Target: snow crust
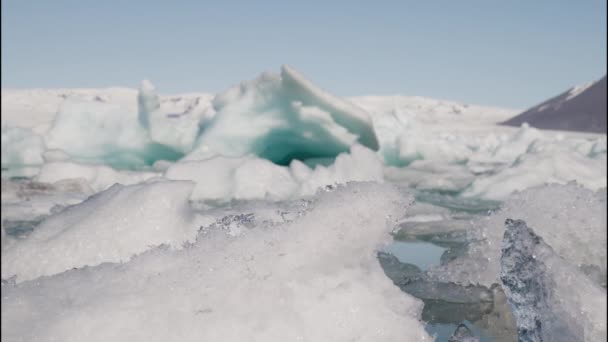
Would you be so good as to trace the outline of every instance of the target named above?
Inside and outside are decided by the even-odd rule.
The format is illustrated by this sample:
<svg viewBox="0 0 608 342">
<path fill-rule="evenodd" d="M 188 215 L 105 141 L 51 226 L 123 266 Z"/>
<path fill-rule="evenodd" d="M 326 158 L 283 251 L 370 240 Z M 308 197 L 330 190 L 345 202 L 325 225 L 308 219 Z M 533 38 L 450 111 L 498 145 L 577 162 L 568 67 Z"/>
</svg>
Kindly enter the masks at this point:
<svg viewBox="0 0 608 342">
<path fill-rule="evenodd" d="M 189 182 L 161 182 L 128 186 L 116 185 L 91 197 L 79 204 L 72 206 L 42 222 L 38 228 L 24 240 L 2 250 L 2 278 L 6 279 L 15 276 L 18 282 L 59 273 L 74 268 L 97 265 L 106 262 L 118 262 L 127 261 L 133 256 L 161 244 L 165 244 L 179 249 L 184 242 L 192 240 L 196 234 L 197 228 L 192 221 L 192 214 L 186 201 L 193 185 Z"/>
<path fill-rule="evenodd" d="M 80 341 L 163 341 L 177 339 L 184 341 L 216 340 L 229 341 L 353 341 L 432 341 L 419 320 L 422 305 L 420 301 L 398 290 L 384 274 L 376 258 L 376 250 L 388 240 L 392 220 L 401 216 L 412 198 L 387 185 L 352 184 L 347 187 L 323 193 L 291 222 L 276 225 L 258 224 L 235 237 L 213 225 L 199 233 L 196 243 L 178 251 L 161 248 L 153 249 L 123 264 L 106 263 L 98 266 L 68 271 L 59 275 L 16 284 L 3 284 L 2 337 L 9 339 Z M 112 239 L 134 242 L 125 230 Z M 149 200 L 143 208 L 151 210 L 159 209 Z M 67 242 L 68 238 L 63 235 L 56 238 Z M 132 201 L 131 207 L 141 206 Z"/>
</svg>

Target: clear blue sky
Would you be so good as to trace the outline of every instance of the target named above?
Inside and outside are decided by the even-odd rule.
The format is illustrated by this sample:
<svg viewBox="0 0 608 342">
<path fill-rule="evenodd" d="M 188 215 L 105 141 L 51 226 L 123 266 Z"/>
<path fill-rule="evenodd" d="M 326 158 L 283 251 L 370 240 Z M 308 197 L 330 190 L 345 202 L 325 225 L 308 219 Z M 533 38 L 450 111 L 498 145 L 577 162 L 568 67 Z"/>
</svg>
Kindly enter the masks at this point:
<svg viewBox="0 0 608 342">
<path fill-rule="evenodd" d="M 525 108 L 574 85 L 601 78 L 606 72 L 606 0 L 533 1 L 529 0 L 395 1 L 234 1 L 44 0 L 2 0 L 2 87 L 102 87 L 114 85 L 136 87 L 141 79 L 150 78 L 162 94 L 192 91 L 220 91 L 244 79 L 252 79 L 264 70 L 277 71 L 282 63 L 291 64 L 318 85 L 338 95 L 419 95 L 474 103 Z"/>
</svg>

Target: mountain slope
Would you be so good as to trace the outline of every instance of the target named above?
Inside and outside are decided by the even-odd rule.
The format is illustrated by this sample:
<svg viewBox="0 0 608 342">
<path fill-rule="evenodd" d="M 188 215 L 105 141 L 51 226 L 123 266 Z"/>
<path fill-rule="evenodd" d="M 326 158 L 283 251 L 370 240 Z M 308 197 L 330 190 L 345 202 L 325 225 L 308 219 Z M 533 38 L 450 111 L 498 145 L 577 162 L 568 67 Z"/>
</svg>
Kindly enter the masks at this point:
<svg viewBox="0 0 608 342">
<path fill-rule="evenodd" d="M 575 87 L 528 110 L 502 123 L 503 125 L 518 126 L 525 122 L 534 127 L 544 129 L 591 132 L 594 133 L 607 133 L 607 120 L 606 75 L 601 80 L 584 86 Z"/>
</svg>

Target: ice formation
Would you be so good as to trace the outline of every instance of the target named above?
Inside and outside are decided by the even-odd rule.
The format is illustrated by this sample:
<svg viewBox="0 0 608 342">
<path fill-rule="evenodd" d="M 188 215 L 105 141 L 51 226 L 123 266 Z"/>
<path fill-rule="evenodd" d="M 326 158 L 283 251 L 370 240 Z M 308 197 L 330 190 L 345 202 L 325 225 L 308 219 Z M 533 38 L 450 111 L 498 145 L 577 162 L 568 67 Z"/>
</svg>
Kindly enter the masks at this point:
<svg viewBox="0 0 608 342">
<path fill-rule="evenodd" d="M 464 324 L 460 324 L 457 328 L 454 333 L 448 340 L 448 342 L 479 342 L 479 339 L 474 336 L 468 327 Z"/>
<path fill-rule="evenodd" d="M 178 339 L 182 341 L 220 340 L 225 341 L 432 341 L 419 320 L 422 303 L 398 290 L 384 274 L 376 258 L 376 250 L 388 240 L 393 221 L 402 215 L 411 198 L 395 190 L 391 185 L 350 184 L 318 196 L 304 214 L 290 223 L 275 225 L 259 224 L 235 238 L 216 228 L 201 232 L 195 244 L 179 251 L 156 248 L 123 264 L 103 264 L 17 284 L 3 284 L 2 337 L 8 339 L 80 341 L 162 341 Z"/>
<path fill-rule="evenodd" d="M 583 271 L 598 284 L 606 285 L 606 250 L 607 242 L 606 189 L 595 192 L 584 188 L 579 185 L 570 183 L 566 185 L 552 185 L 529 189 L 514 195 L 504 202 L 500 210 L 487 217 L 481 217 L 473 222 L 473 228 L 469 230 L 467 239 L 471 241 L 465 254 L 432 271 L 432 277 L 438 280 L 466 285 L 477 284 L 488 287 L 499 282 L 500 264 L 500 246 L 504 230 L 504 222 L 507 218 L 516 217 L 523 219 L 535 228 L 536 233 L 542 236 L 547 243 L 552 246 L 556 253 Z"/>
<path fill-rule="evenodd" d="M 302 160 L 335 156 L 346 151 L 356 142 L 374 150 L 378 150 L 378 142 L 370 119 L 365 111 L 318 88 L 289 66 L 282 66 L 281 76 L 266 72 L 253 81 L 246 81 L 216 96 L 213 101 L 214 118 L 204 125 L 196 147 L 185 159 L 200 160 L 216 155 L 239 157 L 251 154 L 270 160 L 277 164 L 288 165 L 293 159 Z"/>
<path fill-rule="evenodd" d="M 569 265 L 567 261 L 557 255 L 550 246 L 527 225 L 525 221 L 508 219 L 505 224 L 506 228 L 502 245 L 501 268 L 501 282 L 517 320 L 519 341 L 602 341 L 607 339 L 606 320 L 606 291 L 594 283 L 576 268 Z"/>
<path fill-rule="evenodd" d="M 128 186 L 116 185 L 103 192 L 98 193 L 79 204 L 70 207 L 44 221 L 24 240 L 2 250 L 2 278 L 7 279 L 15 276 L 18 282 L 60 273 L 73 268 L 98 265 L 105 262 L 120 262 L 127 261 L 133 256 L 161 244 L 179 248 L 187 241 L 193 240 L 198 228 L 192 219 L 194 215 L 189 208 L 187 200 L 193 186 L 192 182 L 178 181 L 159 181 Z"/>
<path fill-rule="evenodd" d="M 361 145 L 356 144 L 351 147 L 350 153 L 341 153 L 330 166 L 316 165 L 313 170 L 301 162 L 294 160 L 289 167 L 279 166 L 267 160 L 251 156 L 238 158 L 223 157 L 219 156 L 200 161 L 181 161 L 170 166 L 163 175 L 169 179 L 186 180 L 192 180 L 197 183 L 191 197 L 192 200 L 216 203 L 222 203 L 234 199 L 239 200 L 258 199 L 281 200 L 314 194 L 318 189 L 329 185 L 342 184 L 352 181 L 383 181 L 383 174 L 382 163 L 374 153 Z"/>
<path fill-rule="evenodd" d="M 36 174 L 38 167 L 44 163 L 42 156 L 45 149 L 45 145 L 43 139 L 39 136 L 33 133 L 30 129 L 24 128 L 4 128 L 3 126 L 1 136 L 1 162 L 3 178 L 7 176 L 9 177 L 17 175 L 30 177 Z"/>
<path fill-rule="evenodd" d="M 172 112 L 172 108 L 162 103 L 159 96 L 156 92 L 155 88 L 149 80 L 143 80 L 138 95 L 138 120 L 140 124 L 148 133 L 150 140 L 162 146 L 165 146 L 182 154 L 187 153 L 191 151 L 199 134 L 199 125 L 204 123 L 208 119 L 209 111 L 207 111 L 208 103 L 205 98 L 196 97 L 188 102 L 184 107 Z"/>
<path fill-rule="evenodd" d="M 606 135 L 597 135 L 541 131 L 525 126 L 517 129 L 494 124 L 514 115 L 516 111 L 422 98 L 397 96 L 355 97 L 343 100 L 321 90 L 290 67 L 284 65 L 280 75 L 265 73 L 255 80 L 245 82 L 217 95 L 198 93 L 161 97 L 149 81 L 143 81 L 139 90 L 125 88 L 36 90 L 3 90 L 3 177 L 36 176 L 45 161 L 58 161 L 101 164 L 118 169 L 165 171 L 170 164 L 178 160 L 199 161 L 213 157 L 244 158 L 252 156 L 288 166 L 292 160 L 304 161 L 308 167 L 331 164 L 336 156 L 348 152 L 356 143 L 375 151 L 386 167 L 385 174 L 390 181 L 403 182 L 416 189 L 446 192 L 468 197 L 503 200 L 513 192 L 549 182 L 563 183 L 574 180 L 593 190 L 606 186 Z"/>
</svg>

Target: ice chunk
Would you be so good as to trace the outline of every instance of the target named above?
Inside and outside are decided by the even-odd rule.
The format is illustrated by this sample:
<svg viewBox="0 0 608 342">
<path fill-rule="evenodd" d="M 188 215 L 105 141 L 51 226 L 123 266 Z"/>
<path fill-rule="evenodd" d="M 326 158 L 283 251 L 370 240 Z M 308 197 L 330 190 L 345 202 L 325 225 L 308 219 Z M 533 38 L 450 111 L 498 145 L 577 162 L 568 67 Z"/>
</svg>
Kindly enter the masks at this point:
<svg viewBox="0 0 608 342">
<path fill-rule="evenodd" d="M 62 105 L 59 110 L 47 137 L 47 146 L 51 148 L 62 149 L 72 158 L 81 161 L 100 163 L 120 168 L 139 168 L 152 164 L 157 160 L 178 160 L 183 154 L 167 146 L 150 141 L 146 130 L 139 125 L 137 114 L 117 104 L 93 101 L 92 102 L 68 99 Z"/>
<path fill-rule="evenodd" d="M 188 198 L 193 186 L 192 182 L 178 181 L 159 181 L 153 183 L 128 186 L 116 185 L 91 197 L 82 203 L 71 207 L 43 221 L 38 228 L 22 241 L 2 250 L 2 280 L 17 275 L 17 282 L 32 279 L 45 275 L 53 275 L 73 268 L 96 265 L 106 262 L 124 262 L 136 255 L 162 243 L 179 249 L 184 242 L 193 240 L 198 228 L 193 221 L 193 217 L 188 205 Z"/>
<path fill-rule="evenodd" d="M 161 102 L 160 98 L 156 92 L 155 88 L 150 81 L 144 80 L 141 84 L 138 95 L 138 120 L 142 127 L 149 133 L 150 139 L 154 142 L 171 148 L 182 153 L 186 153 L 192 150 L 199 133 L 199 125 L 202 124 L 205 117 L 208 104 L 206 101 L 201 101 L 200 97 L 196 97 L 193 103 L 181 113 L 172 113 L 167 110 L 166 102 Z"/>
<path fill-rule="evenodd" d="M 500 262 L 500 245 L 504 231 L 504 222 L 507 218 L 516 216 L 534 226 L 537 233 L 541 235 L 557 254 L 583 271 L 593 271 L 592 278 L 600 280 L 599 284 L 606 284 L 606 246 L 607 240 L 606 189 L 595 192 L 584 188 L 576 184 L 571 183 L 566 185 L 551 185 L 534 188 L 513 195 L 501 205 L 501 209 L 488 216 L 473 221 L 467 237 L 470 242 L 466 254 L 451 261 L 447 264 L 431 270 L 432 277 L 438 280 L 463 284 L 479 284 L 488 287 L 499 282 Z"/>
<path fill-rule="evenodd" d="M 517 320 L 519 341 L 602 341 L 607 339 L 606 322 L 606 291 L 595 284 L 579 271 L 553 252 L 552 248 L 548 245 L 526 225 L 525 221 L 507 219 L 505 223 L 506 228 L 502 245 L 501 268 L 501 282 Z"/>
<path fill-rule="evenodd" d="M 308 172 L 294 171 L 293 162 L 291 168 L 293 174 L 299 173 L 298 179 L 300 183 L 300 195 L 310 195 L 317 191 L 318 189 L 327 185 L 342 184 L 352 181 L 369 181 L 384 182 L 382 163 L 375 153 L 359 144 L 351 146 L 350 153 L 343 153 L 337 156 L 333 164 L 326 167 L 318 164 L 312 172 Z"/>
<path fill-rule="evenodd" d="M 196 243 L 179 251 L 158 248 L 141 255 L 122 265 L 108 264 L 76 270 L 30 282 L 3 285 L 2 319 L 3 323 L 2 337 L 7 339 L 79 341 L 164 341 L 178 339 L 182 341 L 358 341 L 377 342 L 400 341 L 432 341 L 420 320 L 421 302 L 398 290 L 383 273 L 375 253 L 390 237 L 389 233 L 395 220 L 402 216 L 411 198 L 388 185 L 366 184 L 353 184 L 318 195 L 308 212 L 290 223 L 256 226 L 235 238 L 218 229 L 199 235 Z"/>
<path fill-rule="evenodd" d="M 454 332 L 452 336 L 448 339 L 448 342 L 479 342 L 479 339 L 475 337 L 469 328 L 464 324 L 460 324 Z"/>
<path fill-rule="evenodd" d="M 520 190 L 549 183 L 558 183 L 563 184 L 569 181 L 575 180 L 586 187 L 595 190 L 606 187 L 606 138 L 588 142 L 573 141 L 559 143 L 538 141 L 531 143 L 525 153 L 521 155 L 507 168 L 491 176 L 475 180 L 470 189 L 465 192 L 464 196 L 483 196 L 484 198 L 503 199 L 516 190 Z"/>
<path fill-rule="evenodd" d="M 229 201 L 233 199 L 258 199 L 281 200 L 303 195 L 313 195 L 318 189 L 329 185 L 342 184 L 352 181 L 383 181 L 382 165 L 375 153 L 360 145 L 356 144 L 352 146 L 349 154 L 345 153 L 338 155 L 333 164 L 327 167 L 318 164 L 314 171 L 302 163 L 294 160 L 289 167 L 279 166 L 266 160 L 250 156 L 238 158 L 223 157 L 219 156 L 200 161 L 181 161 L 170 166 L 165 173 L 165 178 L 181 180 L 193 180 L 197 184 L 192 195 L 192 200 L 219 203 Z"/>
<path fill-rule="evenodd" d="M 317 87 L 292 67 L 284 64 L 281 69 L 281 76 L 285 87 L 294 93 L 300 94 L 302 103 L 307 106 L 313 105 L 327 111 L 335 122 L 349 131 L 359 136 L 358 142 L 363 145 L 375 150 L 379 147 L 375 133 L 371 124 L 371 119 L 366 111 L 346 100 L 340 99 Z"/>
<path fill-rule="evenodd" d="M 28 129 L 22 128 L 7 128 L 3 127 L 1 131 L 1 163 L 4 176 L 5 170 L 13 172 L 7 176 L 24 176 L 28 177 L 34 175 L 39 167 L 43 162 L 42 155 L 45 149 L 45 144 L 42 138 Z"/>
<path fill-rule="evenodd" d="M 341 99 L 332 96 L 317 88 L 288 66 L 283 66 L 281 76 L 266 72 L 253 81 L 246 81 L 216 96 L 213 102 L 213 108 L 216 113 L 212 120 L 205 124 L 195 150 L 185 157 L 190 160 L 200 160 L 215 155 L 238 157 L 252 154 L 282 165 L 288 165 L 293 159 L 302 160 L 313 158 L 334 157 L 347 150 L 356 142 L 375 150 L 379 148 L 371 121 L 365 111 Z"/>
<path fill-rule="evenodd" d="M 420 190 L 434 190 L 457 193 L 463 190 L 473 182 L 475 177 L 465 165 L 451 164 L 430 160 L 415 160 L 407 168 L 401 168 L 389 167 L 385 169 L 385 175 L 387 179 L 407 185 Z"/>
</svg>

